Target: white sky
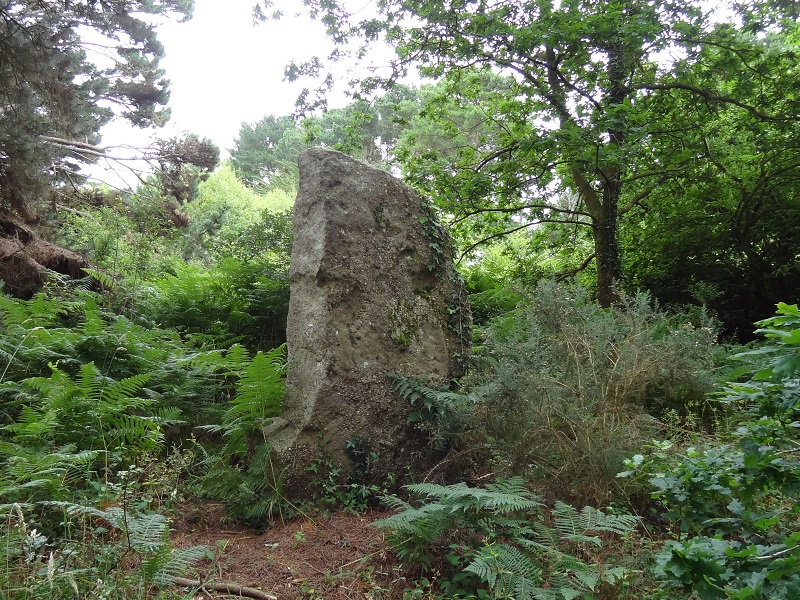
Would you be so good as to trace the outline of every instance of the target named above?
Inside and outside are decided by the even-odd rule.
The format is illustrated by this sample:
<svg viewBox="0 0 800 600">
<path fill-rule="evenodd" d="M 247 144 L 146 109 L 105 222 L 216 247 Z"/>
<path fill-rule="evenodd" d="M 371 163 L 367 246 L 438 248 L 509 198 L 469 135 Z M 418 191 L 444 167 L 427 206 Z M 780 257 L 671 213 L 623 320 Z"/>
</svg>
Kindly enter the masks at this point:
<svg viewBox="0 0 800 600">
<path fill-rule="evenodd" d="M 210 138 L 224 149 L 230 148 L 242 122 L 254 122 L 269 114 L 283 115 L 292 113 L 296 98 L 303 86 L 282 81 L 284 68 L 291 60 L 303 61 L 317 54 L 324 59 L 330 48 L 322 25 L 309 19 L 287 16 L 279 21 L 270 21 L 253 26 L 252 14 L 254 0 L 196 0 L 195 16 L 186 23 L 170 22 L 158 28 L 158 35 L 167 50 L 162 65 L 172 83 L 170 105 L 172 109 L 171 129 L 190 132 Z"/>
<path fill-rule="evenodd" d="M 170 81 L 172 118 L 163 129 L 138 130 L 119 118 L 102 129 L 102 146 L 128 145 L 145 148 L 153 136 L 166 139 L 187 132 L 209 138 L 220 147 L 225 159 L 243 122 L 253 123 L 268 115 L 287 115 L 293 113 L 295 101 L 303 87 L 314 87 L 313 80 L 290 83 L 283 80 L 284 67 L 293 60 L 301 62 L 317 56 L 324 60 L 332 47 L 321 24 L 306 18 L 292 16 L 290 9 L 281 21 L 269 21 L 253 26 L 252 10 L 255 0 L 197 0 L 193 18 L 186 22 L 169 21 L 157 27 L 158 38 L 165 46 L 166 56 L 160 63 Z M 118 165 L 105 165 L 101 162 L 90 169 L 94 179 L 116 185 L 120 176 L 132 183 Z M 302 7 L 300 0 L 284 0 L 283 5 Z M 125 150 L 111 150 L 111 155 L 126 155 Z"/>
</svg>

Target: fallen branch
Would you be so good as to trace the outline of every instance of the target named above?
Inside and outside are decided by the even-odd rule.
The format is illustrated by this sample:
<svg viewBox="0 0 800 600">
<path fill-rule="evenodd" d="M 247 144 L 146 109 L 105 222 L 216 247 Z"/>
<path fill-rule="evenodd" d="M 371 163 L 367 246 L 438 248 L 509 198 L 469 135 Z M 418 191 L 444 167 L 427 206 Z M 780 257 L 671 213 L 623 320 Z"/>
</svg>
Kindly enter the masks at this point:
<svg viewBox="0 0 800 600">
<path fill-rule="evenodd" d="M 175 577 L 171 579 L 180 586 L 201 589 L 207 592 L 212 591 L 221 592 L 232 595 L 253 598 L 257 600 L 278 600 L 277 597 L 266 592 L 256 589 L 229 582 L 211 582 L 203 583 L 199 580 L 195 580 L 179 577 Z"/>
</svg>

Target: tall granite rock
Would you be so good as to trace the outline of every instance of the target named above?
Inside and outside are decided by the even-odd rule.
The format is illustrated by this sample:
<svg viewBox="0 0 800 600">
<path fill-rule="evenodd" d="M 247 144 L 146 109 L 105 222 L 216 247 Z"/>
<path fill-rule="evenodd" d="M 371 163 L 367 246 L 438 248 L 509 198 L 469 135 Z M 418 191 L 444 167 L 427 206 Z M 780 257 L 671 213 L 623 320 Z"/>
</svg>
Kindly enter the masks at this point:
<svg viewBox="0 0 800 600">
<path fill-rule="evenodd" d="M 352 453 L 379 453 L 378 464 L 372 464 L 372 477 L 423 470 L 432 460 L 424 438 L 408 421 L 410 406 L 391 389 L 390 373 L 443 384 L 463 374 L 471 339 L 471 322 L 465 291 L 453 265 L 451 247 L 446 232 L 436 220 L 425 199 L 389 174 L 338 152 L 315 148 L 300 155 L 300 186 L 293 217 L 294 238 L 290 272 L 290 301 L 287 332 L 289 361 L 284 414 L 267 433 L 282 463 L 289 466 L 289 487 L 302 492 L 305 471 L 324 445 L 334 465 L 346 474 L 364 467 Z"/>
</svg>

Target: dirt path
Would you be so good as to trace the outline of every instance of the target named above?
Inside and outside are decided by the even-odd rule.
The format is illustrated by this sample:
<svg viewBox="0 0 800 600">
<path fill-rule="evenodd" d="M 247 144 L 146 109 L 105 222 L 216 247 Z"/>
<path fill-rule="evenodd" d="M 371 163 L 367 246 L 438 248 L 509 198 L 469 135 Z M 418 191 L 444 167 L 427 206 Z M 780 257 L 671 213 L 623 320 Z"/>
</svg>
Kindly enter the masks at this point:
<svg viewBox="0 0 800 600">
<path fill-rule="evenodd" d="M 208 581 L 231 582 L 265 591 L 283 600 L 308 599 L 401 599 L 407 583 L 400 573 L 396 558 L 387 549 L 382 531 L 369 524 L 389 514 L 385 511 L 373 510 L 361 515 L 340 512 L 331 515 L 300 518 L 274 526 L 260 535 L 234 524 L 223 522 L 223 506 L 211 504 L 199 509 L 185 509 L 174 519 L 172 539 L 176 547 L 206 545 L 214 551 L 216 559 L 199 565 L 198 576 Z M 231 597 L 221 593 L 210 594 L 200 591 L 195 594 L 194 599 Z"/>
</svg>

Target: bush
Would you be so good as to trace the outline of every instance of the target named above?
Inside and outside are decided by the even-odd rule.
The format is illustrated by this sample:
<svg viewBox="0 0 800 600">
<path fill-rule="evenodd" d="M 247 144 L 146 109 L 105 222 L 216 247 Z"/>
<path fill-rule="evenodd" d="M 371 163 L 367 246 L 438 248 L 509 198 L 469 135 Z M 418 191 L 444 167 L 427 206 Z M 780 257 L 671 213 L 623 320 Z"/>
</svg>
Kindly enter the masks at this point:
<svg viewBox="0 0 800 600">
<path fill-rule="evenodd" d="M 616 474 L 622 469 L 624 458 L 637 450 L 660 429 L 659 417 L 672 423 L 710 418 L 705 393 L 711 389 L 715 334 L 709 323 L 694 324 L 681 315 L 669 316 L 653 308 L 646 296 L 627 297 L 621 307 L 602 310 L 581 287 L 545 283 L 514 311 L 495 319 L 486 330 L 484 342 L 474 353 L 472 371 L 461 381 L 462 391 L 433 390 L 413 380 L 397 379 L 394 387 L 412 406 L 412 420 L 429 433 L 438 449 L 459 447 L 461 459 L 471 454 L 474 462 L 485 463 L 489 453 L 490 468 L 503 475 L 524 475 L 544 482 L 556 496 L 604 506 L 624 490 Z M 462 468 L 470 468 L 464 459 Z"/>
<path fill-rule="evenodd" d="M 58 298 L 41 293 L 28 302 L 0 296 L 0 402 L 0 564 L 0 598 L 147 598 L 168 597 L 158 588 L 183 571 L 193 561 L 206 553 L 201 549 L 173 551 L 167 542 L 167 520 L 152 511 L 177 492 L 178 462 L 164 459 L 167 430 L 174 427 L 182 413 L 173 403 L 187 405 L 199 389 L 214 390 L 211 380 L 189 364 L 189 355 L 174 332 L 145 329 L 100 307 L 98 296 L 85 291 Z M 147 475 L 156 472 L 162 476 L 156 484 Z"/>
<path fill-rule="evenodd" d="M 800 376 L 800 312 L 797 306 L 780 303 L 777 316 L 759 322 L 758 332 L 768 337 L 769 344 L 734 357 L 767 360 L 746 382 L 730 383 L 715 394 L 715 402 L 739 408 L 739 418 L 731 420 L 731 428 L 701 448 L 690 448 L 681 453 L 672 453 L 668 444 L 658 444 L 648 455 L 635 455 L 628 463 L 632 474 L 648 479 L 654 488 L 653 497 L 662 504 L 664 516 L 672 521 L 679 532 L 679 540 L 669 540 L 659 557 L 662 575 L 669 584 L 691 590 L 702 600 L 722 599 L 792 599 L 800 597 L 800 535 L 798 531 L 800 480 Z"/>
<path fill-rule="evenodd" d="M 612 500 L 620 485 L 615 476 L 621 470 L 626 453 L 637 448 L 659 428 L 656 419 L 670 410 L 685 415 L 705 412 L 704 393 L 711 388 L 710 359 L 715 334 L 707 322 L 698 326 L 655 310 L 646 296 L 625 297 L 621 307 L 605 310 L 590 299 L 583 288 L 543 282 L 516 312 L 494 323 L 478 356 L 473 374 L 465 382 L 477 404 L 476 419 L 483 424 L 502 472 L 528 475 L 544 481 L 559 496 L 602 505 Z"/>
</svg>

